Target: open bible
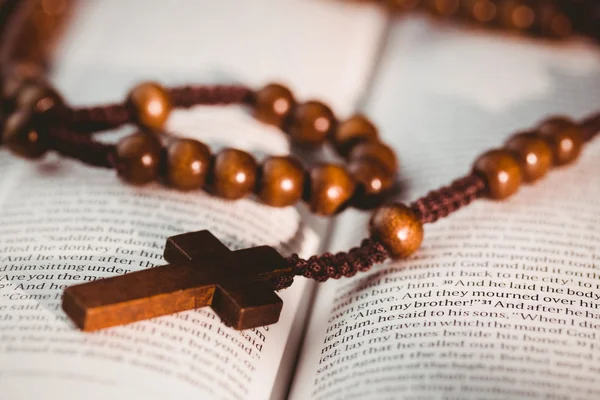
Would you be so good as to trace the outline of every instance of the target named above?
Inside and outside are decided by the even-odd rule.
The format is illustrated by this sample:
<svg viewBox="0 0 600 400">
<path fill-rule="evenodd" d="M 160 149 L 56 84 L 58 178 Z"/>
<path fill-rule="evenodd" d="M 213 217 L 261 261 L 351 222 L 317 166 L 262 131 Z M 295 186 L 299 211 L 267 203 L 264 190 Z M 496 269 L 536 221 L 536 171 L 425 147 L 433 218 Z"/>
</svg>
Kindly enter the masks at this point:
<svg viewBox="0 0 600 400">
<path fill-rule="evenodd" d="M 279 292 L 285 303 L 278 323 L 241 332 L 225 327 L 208 307 L 90 333 L 79 332 L 60 308 L 63 291 L 67 286 L 163 265 L 162 253 L 167 236 L 208 229 L 232 250 L 259 245 L 272 245 L 285 255 L 296 252 L 303 256 L 351 248 L 367 235 L 368 213 L 350 209 L 333 219 L 312 216 L 303 208 L 270 208 L 250 199 L 227 202 L 201 192 L 182 193 L 156 185 L 131 188 L 111 173 L 51 154 L 38 162 L 22 161 L 3 149 L 0 153 L 0 399 L 210 398 L 227 399 L 471 399 L 597 399 L 600 392 L 600 141 L 589 143 L 575 165 L 552 170 L 546 178 L 502 202 L 479 200 L 448 218 L 426 226 L 423 246 L 411 259 L 385 263 L 357 276 L 319 284 L 297 277 L 291 288 Z M 560 113 L 580 119 L 600 107 L 600 51 L 591 44 L 579 41 L 557 44 L 465 30 L 423 19 L 393 20 L 375 6 L 321 2 L 236 3 L 236 13 L 224 2 L 189 5 L 108 0 L 80 4 L 54 62 L 53 79 L 66 98 L 81 104 L 118 100 L 135 81 L 152 78 L 166 83 L 239 81 L 257 86 L 276 79 L 290 85 L 301 99 L 322 98 L 342 117 L 361 109 L 377 123 L 382 137 L 398 151 L 401 164 L 399 201 L 410 201 L 468 172 L 472 160 L 484 150 L 501 145 L 509 134 L 532 127 L 546 115 Z M 200 107 L 173 113 L 167 131 L 208 142 L 214 148 L 234 145 L 258 156 L 289 153 L 289 142 L 278 130 L 264 126 L 236 107 Z M 104 134 L 108 141 L 119 137 L 123 131 Z M 153 28 L 158 18 L 164 23 L 159 32 Z M 228 32 L 220 32 L 223 21 L 228 21 Z"/>
</svg>

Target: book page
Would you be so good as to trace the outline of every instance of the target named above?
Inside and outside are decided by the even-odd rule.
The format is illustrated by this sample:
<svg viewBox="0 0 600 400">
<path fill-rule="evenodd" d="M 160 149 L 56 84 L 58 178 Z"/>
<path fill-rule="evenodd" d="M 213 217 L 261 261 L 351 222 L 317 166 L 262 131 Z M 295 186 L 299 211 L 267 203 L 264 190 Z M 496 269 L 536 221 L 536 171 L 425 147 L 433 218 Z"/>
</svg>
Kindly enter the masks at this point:
<svg viewBox="0 0 600 400">
<path fill-rule="evenodd" d="M 312 292 L 309 281 L 299 278 L 292 288 L 279 292 L 285 304 L 278 324 L 240 332 L 225 327 L 208 307 L 87 334 L 78 331 L 59 307 L 64 287 L 164 264 L 162 253 L 167 236 L 207 228 L 232 249 L 271 244 L 285 255 L 296 251 L 307 257 L 317 252 L 330 220 L 307 217 L 303 207 L 279 209 L 263 206 L 252 198 L 229 203 L 199 191 L 182 193 L 155 184 L 139 188 L 121 183 L 112 171 L 95 169 L 50 153 L 40 162 L 21 161 L 4 150 L 0 153 L 0 269 L 0 398 L 25 399 L 187 398 L 251 399 L 282 398 L 296 357 L 296 347 Z M 319 95 L 341 114 L 350 111 L 361 93 L 372 64 L 370 55 L 376 51 L 382 15 L 372 7 L 351 7 L 302 2 L 253 4 L 220 2 L 160 2 L 103 0 L 82 2 L 55 62 L 54 79 L 59 90 L 74 105 L 120 100 L 135 82 L 152 78 L 168 84 L 243 83 L 255 87 L 277 79 L 295 89 L 299 100 Z M 167 131 L 204 141 L 215 151 L 226 145 L 246 150 L 261 158 L 289 153 L 289 144 L 282 132 L 259 123 L 240 107 L 201 107 L 172 113 Z M 130 127 L 101 137 L 111 141 L 136 128 Z M 273 37 L 274 27 L 287 34 Z M 347 26 L 354 26 L 350 41 Z"/>
<path fill-rule="evenodd" d="M 354 277 L 320 285 L 290 398 L 295 399 L 401 398 L 410 399 L 596 399 L 600 394 L 598 337 L 600 325 L 600 181 L 600 141 L 587 144 L 580 159 L 574 165 L 553 169 L 546 178 L 533 185 L 523 186 L 517 194 L 503 202 L 480 200 L 444 219 L 426 226 L 422 248 L 408 260 L 386 263 Z M 596 48 L 579 43 L 560 45 L 465 32 L 412 19 L 395 26 L 367 106 L 384 134 L 399 152 L 403 192 L 399 200 L 408 202 L 468 172 L 473 159 L 487 149 L 500 146 L 510 133 L 535 125 L 544 116 L 559 112 L 580 118 L 600 106 L 600 62 Z M 349 213 L 336 226 L 332 251 L 348 249 L 365 236 L 368 213 Z"/>
</svg>

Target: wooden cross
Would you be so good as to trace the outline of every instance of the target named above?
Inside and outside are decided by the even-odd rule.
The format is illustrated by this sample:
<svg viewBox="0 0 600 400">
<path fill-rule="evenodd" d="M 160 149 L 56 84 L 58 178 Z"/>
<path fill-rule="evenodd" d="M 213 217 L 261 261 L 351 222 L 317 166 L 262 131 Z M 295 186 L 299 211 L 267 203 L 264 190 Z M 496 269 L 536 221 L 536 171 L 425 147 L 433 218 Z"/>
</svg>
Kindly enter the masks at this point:
<svg viewBox="0 0 600 400">
<path fill-rule="evenodd" d="M 103 279 L 70 287 L 65 290 L 63 300 L 63 309 L 79 328 L 85 331 L 92 331 L 210 305 L 221 318 L 225 324 L 239 330 L 272 324 L 278 321 L 283 303 L 266 281 L 277 276 L 291 273 L 291 269 L 283 257 L 268 245 L 235 251 L 231 251 L 207 230 L 179 235 L 168 238 L 165 247 L 164 258 L 170 264 L 111 278 Z"/>
</svg>

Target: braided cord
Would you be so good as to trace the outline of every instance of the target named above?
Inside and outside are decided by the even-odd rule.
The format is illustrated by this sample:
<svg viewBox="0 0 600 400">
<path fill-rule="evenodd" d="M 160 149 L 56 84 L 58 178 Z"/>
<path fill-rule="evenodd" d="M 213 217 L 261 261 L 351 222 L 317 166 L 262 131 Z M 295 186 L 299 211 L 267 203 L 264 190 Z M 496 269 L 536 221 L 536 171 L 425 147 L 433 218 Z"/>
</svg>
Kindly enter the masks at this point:
<svg viewBox="0 0 600 400">
<path fill-rule="evenodd" d="M 410 207 L 422 223 L 432 223 L 469 204 L 476 199 L 482 196 L 485 190 L 485 181 L 477 175 L 472 174 L 456 180 L 449 185 L 430 192 L 425 196 L 412 203 Z"/>
<path fill-rule="evenodd" d="M 70 130 L 63 128 L 52 128 L 47 132 L 46 139 L 50 147 L 61 154 L 65 156 L 79 160 L 94 166 L 109 168 L 114 168 L 113 161 L 116 146 L 113 144 L 105 144 L 95 140 L 88 136 L 83 135 L 79 135 Z"/>
<path fill-rule="evenodd" d="M 170 88 L 168 91 L 172 102 L 172 106 L 176 108 L 188 108 L 198 105 L 219 105 L 242 104 L 249 102 L 253 96 L 252 90 L 242 85 L 197 85 Z M 134 117 L 126 102 L 100 106 L 67 109 L 66 125 L 71 129 L 81 134 L 86 134 L 113 129 L 129 123 L 134 123 Z"/>
<path fill-rule="evenodd" d="M 591 141 L 596 135 L 600 134 L 600 113 L 591 116 L 587 118 L 581 123 L 581 127 L 583 132 L 584 140 L 587 141 Z"/>
<path fill-rule="evenodd" d="M 294 253 L 286 259 L 292 270 L 292 275 L 277 277 L 270 282 L 275 290 L 287 288 L 293 283 L 293 277 L 297 275 L 322 282 L 331 278 L 336 279 L 353 276 L 357 273 L 367 271 L 374 265 L 382 262 L 389 258 L 389 253 L 381 243 L 372 239 L 364 239 L 360 246 L 353 248 L 346 252 L 328 253 L 304 259 Z M 486 184 L 483 178 L 475 174 L 470 174 L 454 181 L 449 185 L 433 191 L 411 203 L 409 207 L 423 224 L 432 223 L 449 215 L 483 196 L 486 191 Z M 51 128 L 47 135 L 50 147 L 62 154 L 95 166 L 115 169 L 115 145 L 102 143 L 87 135 L 82 135 L 68 128 Z M 244 102 L 250 100 L 253 93 L 243 87 L 227 86 L 198 87 L 171 88 L 177 107 L 189 107 L 195 104 L 224 104 Z M 111 105 L 103 107 L 98 107 L 75 110 L 72 115 L 71 123 L 85 124 L 91 120 L 95 124 L 113 125 L 129 119 L 130 115 L 124 106 Z M 583 120 L 580 124 L 586 141 L 592 140 L 600 131 L 600 112 Z"/>
<path fill-rule="evenodd" d="M 187 86 L 177 87 L 170 89 L 170 94 L 172 101 L 174 107 L 187 108 L 197 105 L 218 105 L 241 104 L 246 103 L 253 97 L 253 91 L 245 86 L 239 85 L 216 85 L 212 86 Z"/>
<path fill-rule="evenodd" d="M 295 253 L 286 259 L 292 267 L 294 274 L 314 279 L 321 282 L 330 278 L 337 279 L 352 276 L 361 271 L 368 271 L 374 264 L 384 262 L 390 256 L 382 244 L 371 239 L 365 239 L 360 246 L 349 251 L 335 254 L 327 253 L 320 256 L 313 256 L 306 260 L 301 258 Z M 413 202 L 409 206 L 423 224 L 432 223 L 466 206 L 475 200 L 482 197 L 487 189 L 484 179 L 475 174 L 470 174 L 454 181 L 449 185 L 433 191 Z M 585 140 L 590 141 L 600 133 L 600 112 L 583 120 L 580 124 Z M 277 290 L 289 287 L 293 281 L 293 277 L 279 277 L 272 285 Z"/>
</svg>

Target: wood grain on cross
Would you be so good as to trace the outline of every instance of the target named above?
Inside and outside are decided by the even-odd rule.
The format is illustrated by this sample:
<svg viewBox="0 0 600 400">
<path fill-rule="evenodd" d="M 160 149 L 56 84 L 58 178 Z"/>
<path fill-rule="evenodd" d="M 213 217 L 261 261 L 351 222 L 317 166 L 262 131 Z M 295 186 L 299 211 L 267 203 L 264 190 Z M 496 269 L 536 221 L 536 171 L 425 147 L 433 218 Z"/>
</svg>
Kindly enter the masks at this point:
<svg viewBox="0 0 600 400">
<path fill-rule="evenodd" d="M 283 303 L 266 281 L 277 276 L 289 274 L 291 270 L 284 258 L 271 247 L 264 246 L 234 251 L 230 250 L 207 230 L 170 237 L 167 241 L 163 257 L 170 264 L 116 277 L 99 280 L 66 288 L 63 299 L 63 309 L 79 328 L 85 331 L 91 331 L 210 305 L 227 326 L 242 330 L 278 322 Z"/>
</svg>

